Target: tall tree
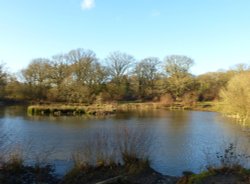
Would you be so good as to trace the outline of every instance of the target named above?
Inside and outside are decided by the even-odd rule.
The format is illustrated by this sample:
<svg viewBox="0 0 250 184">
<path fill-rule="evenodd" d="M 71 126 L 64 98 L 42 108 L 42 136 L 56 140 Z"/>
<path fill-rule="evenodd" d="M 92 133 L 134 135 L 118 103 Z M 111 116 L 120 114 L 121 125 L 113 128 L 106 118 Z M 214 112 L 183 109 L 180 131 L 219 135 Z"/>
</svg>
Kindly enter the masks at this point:
<svg viewBox="0 0 250 184">
<path fill-rule="evenodd" d="M 187 92 L 191 91 L 194 87 L 194 79 L 190 73 L 189 72 L 190 68 L 193 66 L 194 62 L 192 59 L 186 56 L 178 55 L 170 55 L 172 56 L 167 56 L 165 59 L 165 68 L 167 76 L 168 76 L 167 81 L 167 86 L 166 88 L 168 93 L 170 93 L 175 100 L 176 98 L 176 100 L 181 97 Z"/>
<path fill-rule="evenodd" d="M 106 59 L 108 63 L 108 70 L 111 77 L 114 82 L 117 83 L 121 82 L 122 78 L 127 75 L 128 75 L 131 70 L 130 70 L 132 65 L 135 60 L 134 57 L 128 54 L 117 51 L 112 53 L 106 58 Z"/>
<path fill-rule="evenodd" d="M 84 85 L 91 85 L 89 84 L 93 81 L 91 80 L 93 73 L 93 64 L 98 62 L 97 61 L 96 55 L 93 51 L 89 50 L 80 49 L 76 49 L 69 52 L 68 57 L 72 65 L 72 69 L 73 75 L 77 83 Z"/>
<path fill-rule="evenodd" d="M 4 70 L 4 65 L 2 64 L 0 64 L 0 98 L 3 98 L 5 94 L 4 91 L 5 93 L 5 88 L 7 81 L 7 74 Z"/>
<path fill-rule="evenodd" d="M 111 95 L 114 100 L 127 100 L 131 98 L 132 91 L 128 76 L 131 75 L 133 62 L 135 61 L 134 57 L 128 54 L 117 51 L 112 53 L 106 58 L 107 63 L 107 67 L 110 79 L 111 79 L 109 84 L 108 85 L 108 91 Z"/>
<path fill-rule="evenodd" d="M 180 78 L 189 74 L 189 72 L 190 68 L 194 65 L 194 61 L 190 58 L 186 56 L 180 55 L 170 55 L 172 56 L 167 56 L 165 59 L 165 69 L 168 76 L 173 77 L 178 77 Z"/>
<path fill-rule="evenodd" d="M 81 101 L 79 102 L 86 102 L 91 103 L 102 89 L 103 85 L 107 78 L 107 71 L 105 67 L 104 67 L 99 63 L 95 53 L 93 51 L 89 50 L 80 49 L 76 49 L 69 52 L 67 56 L 68 60 L 71 64 L 71 75 L 68 79 L 67 77 L 68 85 L 67 83 L 66 85 L 64 81 L 64 87 L 70 89 L 74 86 L 75 87 L 74 91 L 74 95 L 68 94 L 64 95 L 70 97 L 67 99 L 77 99 Z M 72 93 L 72 90 L 64 90 L 70 92 L 68 93 Z"/>
<path fill-rule="evenodd" d="M 238 63 L 240 64 L 236 64 L 236 65 L 232 67 L 232 71 L 234 71 L 236 73 L 241 73 L 247 71 L 249 71 L 250 70 L 250 66 L 248 64 L 242 63 Z"/>
<path fill-rule="evenodd" d="M 22 74 L 25 80 L 27 87 L 27 95 L 32 98 L 41 100 L 46 99 L 47 92 L 51 85 L 50 75 L 51 71 L 50 59 L 39 58 L 32 60 L 32 61 L 26 69 L 22 70 Z"/>
<path fill-rule="evenodd" d="M 158 68 L 157 68 L 160 62 L 158 58 L 153 57 L 149 57 L 142 60 L 138 63 L 136 65 L 134 72 L 136 76 L 138 85 L 138 94 L 140 98 L 152 98 L 153 92 L 154 94 L 155 84 L 156 82 L 159 77 Z"/>
<path fill-rule="evenodd" d="M 50 61 L 51 69 L 51 73 L 49 74 L 51 79 L 51 83 L 57 87 L 61 86 L 60 85 L 66 77 L 67 78 L 70 74 L 70 65 L 68 59 L 68 57 L 64 54 L 59 54 L 54 56 L 53 55 L 51 62 Z"/>
<path fill-rule="evenodd" d="M 48 100 L 53 101 L 66 101 L 65 95 L 64 94 L 65 86 L 63 85 L 65 80 L 69 78 L 71 74 L 71 72 L 70 63 L 66 54 L 57 54 L 59 55 L 52 56 L 52 58 L 50 62 L 50 69 L 48 75 L 51 87 L 48 94 L 47 93 Z"/>
<path fill-rule="evenodd" d="M 26 92 L 25 94 L 26 90 L 28 92 L 29 89 L 25 89 L 24 87 L 25 87 L 22 82 L 18 81 L 18 80 L 15 75 L 8 75 L 8 79 L 7 83 L 5 87 L 5 98 L 11 100 L 24 100 L 29 99 L 26 97 L 30 95 L 30 94 L 25 96 Z"/>
</svg>

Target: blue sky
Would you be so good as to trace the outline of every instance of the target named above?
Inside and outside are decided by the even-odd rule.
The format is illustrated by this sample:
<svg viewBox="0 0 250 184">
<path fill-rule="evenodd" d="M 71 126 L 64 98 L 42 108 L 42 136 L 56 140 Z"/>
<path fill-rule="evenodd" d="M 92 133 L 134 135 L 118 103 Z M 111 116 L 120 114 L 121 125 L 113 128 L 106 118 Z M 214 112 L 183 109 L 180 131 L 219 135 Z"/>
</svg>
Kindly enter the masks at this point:
<svg viewBox="0 0 250 184">
<path fill-rule="evenodd" d="M 10 71 L 15 72 L 26 67 L 31 60 L 38 57 L 49 57 L 56 54 L 66 52 L 72 49 L 81 48 L 91 49 L 96 52 L 97 56 L 102 59 L 106 57 L 110 52 L 118 50 L 131 54 L 138 60 L 150 56 L 155 56 L 163 59 L 166 55 L 177 54 L 186 55 L 194 59 L 195 64 L 191 71 L 195 74 L 199 74 L 210 71 L 215 71 L 219 69 L 226 69 L 238 63 L 245 63 L 250 64 L 250 0 L 84 0 L 0 0 L 0 60 L 6 64 Z"/>
</svg>

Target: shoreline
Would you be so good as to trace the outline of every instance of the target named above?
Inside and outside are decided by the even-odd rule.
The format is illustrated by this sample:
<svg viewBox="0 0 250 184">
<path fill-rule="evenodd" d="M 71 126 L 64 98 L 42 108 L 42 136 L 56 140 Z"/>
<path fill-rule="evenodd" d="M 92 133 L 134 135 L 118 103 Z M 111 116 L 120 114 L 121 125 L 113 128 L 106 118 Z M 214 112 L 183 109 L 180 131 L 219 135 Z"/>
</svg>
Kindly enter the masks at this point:
<svg viewBox="0 0 250 184">
<path fill-rule="evenodd" d="M 56 184 L 76 184 L 80 183 L 91 184 L 212 184 L 216 183 L 225 184 L 232 183 L 247 184 L 250 180 L 250 170 L 240 165 L 236 165 L 228 166 L 224 165 L 215 167 L 211 167 L 198 173 L 194 173 L 191 171 L 183 171 L 181 176 L 174 176 L 162 174 L 156 171 L 148 164 L 144 165 L 144 160 L 137 159 L 139 160 L 130 165 L 124 164 L 119 164 L 111 163 L 107 165 L 101 164 L 93 166 L 89 165 L 76 165 L 70 168 L 65 174 L 61 175 L 56 174 L 53 164 L 47 163 L 41 163 L 37 165 L 26 165 L 22 162 L 17 162 L 20 160 L 10 161 L 2 164 L 0 168 L 0 182 L 8 184 L 16 183 L 27 184 L 33 183 Z"/>
</svg>

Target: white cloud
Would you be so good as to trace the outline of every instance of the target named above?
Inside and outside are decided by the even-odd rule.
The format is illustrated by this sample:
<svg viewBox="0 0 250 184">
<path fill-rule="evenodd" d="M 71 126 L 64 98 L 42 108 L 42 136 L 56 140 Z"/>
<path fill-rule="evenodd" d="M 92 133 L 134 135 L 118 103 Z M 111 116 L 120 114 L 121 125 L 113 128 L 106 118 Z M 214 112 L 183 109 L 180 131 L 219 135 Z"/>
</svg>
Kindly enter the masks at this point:
<svg viewBox="0 0 250 184">
<path fill-rule="evenodd" d="M 81 4 L 81 8 L 84 10 L 88 10 L 94 8 L 95 6 L 95 0 L 83 0 Z"/>
</svg>

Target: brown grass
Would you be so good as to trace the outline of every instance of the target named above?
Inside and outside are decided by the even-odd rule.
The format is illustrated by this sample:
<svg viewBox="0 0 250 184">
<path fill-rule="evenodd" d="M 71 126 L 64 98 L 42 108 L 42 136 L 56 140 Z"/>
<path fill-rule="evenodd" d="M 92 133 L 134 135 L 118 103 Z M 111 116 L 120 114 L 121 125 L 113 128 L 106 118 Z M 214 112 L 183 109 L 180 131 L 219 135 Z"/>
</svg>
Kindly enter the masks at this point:
<svg viewBox="0 0 250 184">
<path fill-rule="evenodd" d="M 97 167 L 116 166 L 122 165 L 128 173 L 134 173 L 139 172 L 150 167 L 149 155 L 150 153 L 150 148 L 152 137 L 144 130 L 138 131 L 125 127 L 127 128 L 120 128 L 114 133 L 107 132 L 103 131 L 93 133 L 89 140 L 84 142 L 81 147 L 76 150 L 72 157 L 74 164 L 74 168 L 88 168 L 91 166 Z"/>
</svg>

